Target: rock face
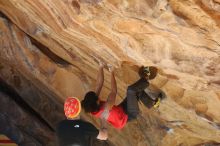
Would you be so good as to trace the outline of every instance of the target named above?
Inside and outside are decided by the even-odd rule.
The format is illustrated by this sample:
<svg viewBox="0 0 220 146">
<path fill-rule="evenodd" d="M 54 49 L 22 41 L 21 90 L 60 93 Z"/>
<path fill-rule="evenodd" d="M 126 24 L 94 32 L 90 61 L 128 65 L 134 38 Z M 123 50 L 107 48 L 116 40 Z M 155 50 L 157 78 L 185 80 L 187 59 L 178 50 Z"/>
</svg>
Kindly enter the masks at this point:
<svg viewBox="0 0 220 146">
<path fill-rule="evenodd" d="M 187 146 L 220 145 L 220 20 L 220 0 L 214 0 L 97 0 L 0 0 L 0 88 L 1 107 L 0 122 L 5 124 L 21 136 L 21 144 L 26 145 L 56 145 L 54 132 L 57 123 L 64 118 L 63 111 L 63 102 L 67 96 L 76 96 L 82 99 L 87 91 L 94 89 L 98 67 L 95 57 L 108 64 L 112 64 L 116 68 L 116 75 L 118 86 L 117 104 L 121 102 L 125 95 L 126 87 L 138 78 L 136 71 L 138 66 L 145 65 L 153 65 L 158 67 L 159 75 L 150 83 L 163 90 L 169 96 L 161 104 L 158 110 L 148 109 L 141 105 L 142 113 L 138 120 L 130 123 L 121 131 L 116 130 L 109 126 L 109 143 L 93 142 L 98 145 L 133 146 Z M 110 90 L 110 73 L 105 69 L 105 83 L 101 95 L 105 100 Z M 89 115 L 83 114 L 84 118 L 92 122 L 98 127 L 100 123 Z"/>
</svg>

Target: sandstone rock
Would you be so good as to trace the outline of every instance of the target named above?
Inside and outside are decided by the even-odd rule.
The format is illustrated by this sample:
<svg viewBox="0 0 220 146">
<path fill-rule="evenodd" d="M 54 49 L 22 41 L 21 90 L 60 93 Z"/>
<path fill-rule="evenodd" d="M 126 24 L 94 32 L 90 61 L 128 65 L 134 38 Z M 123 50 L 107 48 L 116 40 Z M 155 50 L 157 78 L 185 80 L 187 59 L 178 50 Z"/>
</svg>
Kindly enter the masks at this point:
<svg viewBox="0 0 220 146">
<path fill-rule="evenodd" d="M 36 1 L 30 0 L 0 0 L 0 47 L 0 77 L 4 83 L 11 87 L 32 110 L 39 114 L 52 130 L 44 135 L 54 135 L 54 130 L 57 122 L 63 119 L 63 101 L 68 96 L 78 96 L 81 100 L 85 93 L 94 88 L 98 66 L 94 58 L 98 58 L 107 64 L 112 64 L 116 68 L 116 76 L 118 84 L 117 104 L 125 97 L 126 86 L 138 79 L 137 70 L 140 65 L 153 65 L 159 67 L 159 76 L 151 82 L 155 87 L 160 88 L 168 95 L 167 99 L 162 102 L 158 110 L 148 109 L 141 105 L 143 119 L 127 125 L 121 132 L 109 127 L 111 143 L 103 144 L 104 145 L 128 146 L 143 145 L 175 146 L 180 145 L 186 146 L 201 145 L 214 145 L 220 143 L 220 132 L 219 128 L 220 118 L 219 108 L 220 102 L 219 81 L 220 71 L 220 46 L 219 11 L 220 4 L 219 0 L 135 0 L 125 1 L 107 0 L 103 1 L 97 0 L 40 0 Z M 105 79 L 104 88 L 101 94 L 102 98 L 106 98 L 110 88 L 110 73 L 105 69 Z M 99 121 L 83 113 L 83 117 L 99 126 Z M 46 140 L 42 139 L 39 144 L 46 145 Z M 39 138 L 39 134 L 34 134 L 33 139 Z M 8 109 L 4 106 L 3 111 Z M 36 123 L 41 125 L 42 121 Z"/>
</svg>

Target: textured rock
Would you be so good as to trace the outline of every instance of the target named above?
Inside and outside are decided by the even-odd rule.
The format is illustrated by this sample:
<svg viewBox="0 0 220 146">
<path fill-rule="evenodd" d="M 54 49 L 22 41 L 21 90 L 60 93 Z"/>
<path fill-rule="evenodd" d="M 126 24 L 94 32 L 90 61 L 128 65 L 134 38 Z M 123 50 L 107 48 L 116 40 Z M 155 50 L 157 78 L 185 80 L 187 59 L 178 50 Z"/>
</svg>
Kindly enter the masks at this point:
<svg viewBox="0 0 220 146">
<path fill-rule="evenodd" d="M 129 124 L 120 132 L 110 128 L 110 141 L 117 146 L 153 145 L 168 146 L 180 145 L 184 146 L 201 145 L 215 145 L 220 143 L 220 89 L 220 34 L 219 21 L 220 1 L 216 0 L 122 0 L 107 0 L 103 1 L 97 0 L 40 0 L 36 1 L 30 0 L 0 0 L 0 10 L 3 14 L 0 19 L 0 78 L 18 93 L 20 97 L 54 129 L 57 122 L 64 118 L 62 108 L 63 99 L 68 96 L 77 96 L 82 98 L 85 92 L 94 88 L 98 66 L 94 58 L 98 58 L 116 67 L 116 74 L 119 91 L 117 99 L 118 104 L 125 96 L 126 86 L 137 79 L 137 67 L 141 65 L 156 65 L 160 70 L 160 75 L 151 83 L 156 87 L 161 88 L 168 96 L 157 111 L 147 109 L 141 105 L 142 117 L 137 121 Z M 109 73 L 106 69 L 104 88 L 101 97 L 106 98 L 110 87 L 109 78 Z M 98 121 L 89 116 L 84 114 L 85 118 L 98 125 Z M 167 127 L 173 128 L 166 134 Z"/>
<path fill-rule="evenodd" d="M 2 93 L 0 93 L 1 101 L 2 107 L 1 105 L 0 112 L 1 110 L 0 119 L 1 125 L 0 130 L 6 132 L 7 135 L 11 136 L 13 141 L 20 145 L 28 146 L 36 144 L 37 146 L 44 145 L 52 146 L 55 145 L 55 141 L 53 141 L 54 134 L 51 130 L 51 129 L 47 127 L 47 125 L 42 124 L 42 120 L 40 123 L 39 119 L 34 116 L 33 112 L 27 111 L 25 112 L 29 112 L 29 114 L 25 113 L 24 109 L 20 107 L 6 95 Z M 19 98 L 14 95 L 13 96 L 17 98 Z"/>
</svg>

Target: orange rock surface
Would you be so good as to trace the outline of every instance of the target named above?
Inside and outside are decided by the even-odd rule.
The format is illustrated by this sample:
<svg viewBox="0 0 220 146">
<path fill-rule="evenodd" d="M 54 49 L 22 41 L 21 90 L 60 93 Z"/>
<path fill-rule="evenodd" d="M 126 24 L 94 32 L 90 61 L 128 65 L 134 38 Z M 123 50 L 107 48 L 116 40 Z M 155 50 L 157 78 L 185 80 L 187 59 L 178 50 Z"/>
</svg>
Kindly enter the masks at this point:
<svg viewBox="0 0 220 146">
<path fill-rule="evenodd" d="M 140 65 L 153 65 L 158 67 L 159 75 L 150 84 L 162 89 L 167 94 L 168 98 L 163 100 L 158 110 L 148 109 L 141 104 L 142 119 L 128 124 L 121 132 L 110 127 L 109 141 L 116 146 L 189 146 L 210 144 L 215 145 L 220 144 L 220 21 L 220 0 L 214 0 L 96 0 L 0 0 L 0 79 L 9 86 L 35 111 L 54 129 L 58 121 L 64 119 L 62 103 L 67 96 L 78 96 L 81 100 L 87 91 L 94 89 L 98 67 L 98 63 L 95 58 L 101 59 L 104 63 L 113 65 L 116 69 L 116 76 L 118 87 L 117 104 L 125 97 L 126 87 L 138 78 L 136 70 Z M 104 88 L 101 94 L 102 98 L 106 100 L 110 87 L 110 74 L 106 68 Z M 88 115 L 83 113 L 83 117 L 94 123 L 98 127 L 100 122 Z M 168 132 L 161 128 L 163 124 L 173 129 Z M 7 108 L 3 111 L 7 114 Z"/>
</svg>

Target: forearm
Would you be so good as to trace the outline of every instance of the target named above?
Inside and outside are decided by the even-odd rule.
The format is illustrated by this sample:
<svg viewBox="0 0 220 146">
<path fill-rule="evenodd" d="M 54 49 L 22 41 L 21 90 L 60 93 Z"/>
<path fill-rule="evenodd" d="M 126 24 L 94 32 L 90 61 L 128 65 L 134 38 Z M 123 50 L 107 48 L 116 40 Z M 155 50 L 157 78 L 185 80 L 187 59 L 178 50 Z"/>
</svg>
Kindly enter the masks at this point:
<svg viewBox="0 0 220 146">
<path fill-rule="evenodd" d="M 101 127 L 99 131 L 99 134 L 97 138 L 101 140 L 107 140 L 108 137 L 107 124 L 106 120 L 103 118 L 101 118 Z"/>
<path fill-rule="evenodd" d="M 111 94 L 116 95 L 111 97 L 116 98 L 117 90 L 117 85 L 115 77 L 114 72 L 111 72 Z"/>
<path fill-rule="evenodd" d="M 117 92 L 117 86 L 116 81 L 114 76 L 114 72 L 112 72 L 111 75 L 111 91 L 108 97 L 107 104 L 107 108 L 110 109 L 111 109 L 111 108 L 115 103 Z"/>
<path fill-rule="evenodd" d="M 105 119 L 103 118 L 101 118 L 101 129 L 107 129 L 107 123 Z"/>
<path fill-rule="evenodd" d="M 98 97 L 100 93 L 104 82 L 104 73 L 103 68 L 105 67 L 101 66 L 100 66 L 97 77 L 96 88 L 96 93 Z"/>
<path fill-rule="evenodd" d="M 117 93 L 117 85 L 115 77 L 114 72 L 111 72 L 111 90 L 112 92 Z"/>
</svg>

